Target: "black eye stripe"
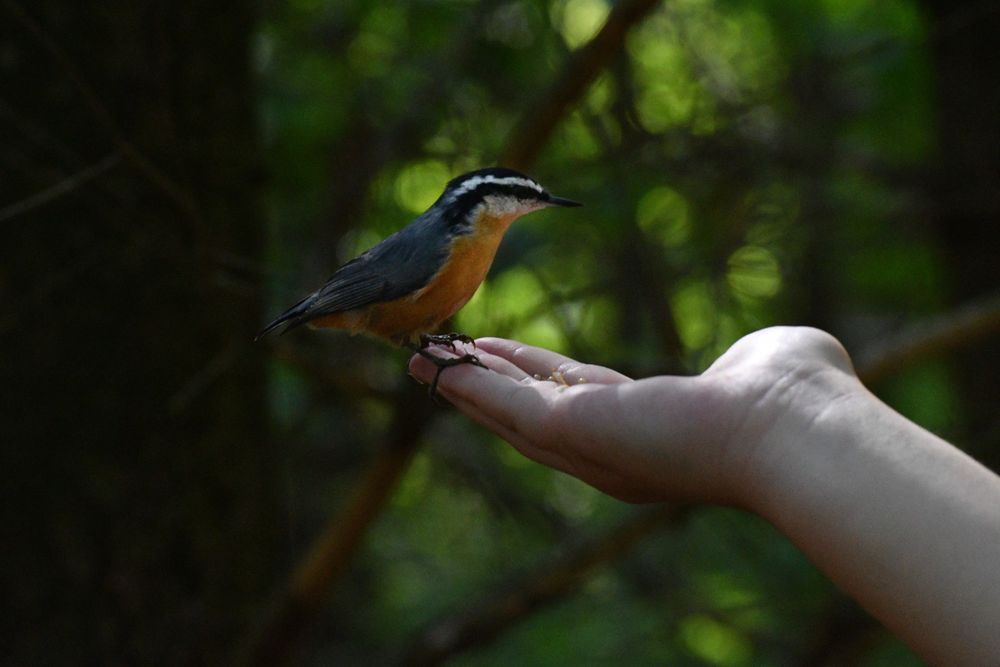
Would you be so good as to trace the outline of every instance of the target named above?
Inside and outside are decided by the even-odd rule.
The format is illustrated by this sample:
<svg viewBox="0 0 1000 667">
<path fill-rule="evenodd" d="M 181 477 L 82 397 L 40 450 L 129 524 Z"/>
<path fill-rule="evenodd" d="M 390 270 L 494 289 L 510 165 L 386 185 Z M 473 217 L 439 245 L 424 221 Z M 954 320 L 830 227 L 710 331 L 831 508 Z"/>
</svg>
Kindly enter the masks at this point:
<svg viewBox="0 0 1000 667">
<path fill-rule="evenodd" d="M 483 182 L 470 191 L 463 193 L 448 203 L 447 207 L 442 212 L 442 216 L 453 231 L 459 233 L 465 233 L 472 230 L 467 228 L 470 222 L 468 218 L 469 213 L 489 196 L 506 196 L 528 201 L 547 201 L 548 198 L 546 194 L 529 187 L 518 185 Z"/>
<path fill-rule="evenodd" d="M 533 200 L 544 200 L 543 194 L 532 188 L 526 186 L 506 184 L 501 184 L 489 182 L 483 182 L 471 190 L 459 196 L 457 201 L 461 202 L 472 201 L 478 202 L 491 195 L 508 196 L 530 201 Z"/>
</svg>

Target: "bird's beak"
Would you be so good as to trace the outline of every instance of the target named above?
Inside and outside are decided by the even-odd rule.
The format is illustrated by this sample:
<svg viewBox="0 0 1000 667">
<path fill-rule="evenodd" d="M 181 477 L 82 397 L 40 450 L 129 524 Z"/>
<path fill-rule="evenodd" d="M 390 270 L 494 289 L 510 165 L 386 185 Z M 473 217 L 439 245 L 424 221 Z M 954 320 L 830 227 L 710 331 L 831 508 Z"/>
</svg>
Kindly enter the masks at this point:
<svg viewBox="0 0 1000 667">
<path fill-rule="evenodd" d="M 547 204 L 552 205 L 566 207 L 578 207 L 583 205 L 578 202 L 571 200 L 563 198 L 550 195 Z"/>
</svg>

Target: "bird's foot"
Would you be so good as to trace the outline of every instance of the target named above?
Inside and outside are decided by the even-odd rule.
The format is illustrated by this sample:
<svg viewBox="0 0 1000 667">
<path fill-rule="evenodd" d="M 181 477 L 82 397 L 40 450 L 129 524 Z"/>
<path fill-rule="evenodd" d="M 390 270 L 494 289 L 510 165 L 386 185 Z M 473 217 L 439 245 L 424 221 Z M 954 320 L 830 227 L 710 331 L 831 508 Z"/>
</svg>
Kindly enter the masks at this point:
<svg viewBox="0 0 1000 667">
<path fill-rule="evenodd" d="M 429 394 L 434 401 L 440 403 L 437 392 L 438 382 L 441 375 L 444 370 L 451 367 L 464 364 L 471 364 L 483 368 L 487 367 L 482 363 L 478 357 L 472 354 L 466 354 L 455 357 L 438 357 L 423 347 L 415 348 L 416 353 L 423 357 L 436 366 L 437 370 L 429 388 Z M 458 340 L 466 341 L 459 338 L 455 338 Z M 448 341 L 453 346 L 453 341 Z M 461 336 L 460 333 L 455 336 Z"/>
<path fill-rule="evenodd" d="M 444 334 L 420 334 L 420 349 L 423 349 L 433 344 L 449 346 L 454 352 L 456 350 L 455 343 L 457 341 L 475 346 L 475 342 L 473 338 L 465 334 L 459 333 L 448 333 Z"/>
</svg>

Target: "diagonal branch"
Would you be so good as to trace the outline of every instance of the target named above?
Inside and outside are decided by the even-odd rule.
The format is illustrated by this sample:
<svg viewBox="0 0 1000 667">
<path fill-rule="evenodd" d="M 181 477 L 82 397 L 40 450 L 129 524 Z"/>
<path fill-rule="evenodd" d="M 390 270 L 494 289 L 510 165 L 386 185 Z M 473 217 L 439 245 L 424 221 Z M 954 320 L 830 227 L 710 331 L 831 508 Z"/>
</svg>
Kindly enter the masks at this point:
<svg viewBox="0 0 1000 667">
<path fill-rule="evenodd" d="M 23 214 L 31 210 L 45 205 L 74 190 L 105 173 L 119 163 L 121 157 L 118 152 L 113 152 L 94 164 L 64 178 L 58 182 L 40 191 L 21 200 L 0 209 L 0 223 Z"/>
<path fill-rule="evenodd" d="M 388 446 L 380 453 L 359 482 L 345 508 L 330 520 L 292 573 L 286 589 L 281 593 L 264 622 L 245 637 L 237 664 L 270 666 L 286 664 L 290 661 L 304 632 L 317 617 L 331 592 L 334 582 L 344 574 L 370 525 L 382 511 L 411 462 L 421 436 L 433 413 L 430 402 L 422 394 L 417 401 L 416 393 L 424 393 L 415 383 L 410 391 L 399 391 L 388 438 Z"/>
<path fill-rule="evenodd" d="M 953 311 L 933 317 L 905 328 L 896 334 L 873 343 L 856 356 L 856 368 L 858 376 L 867 384 L 877 383 L 910 367 L 928 357 L 965 346 L 988 336 L 1000 333 L 1000 291 L 963 305 Z"/>
<path fill-rule="evenodd" d="M 592 40 L 572 54 L 559 77 L 553 84 L 521 117 L 521 121 L 511 133 L 499 163 L 514 168 L 524 169 L 533 163 L 557 126 L 603 70 L 623 48 L 627 33 L 635 25 L 639 23 L 659 4 L 659 0 L 624 0 L 615 5 L 601 30 Z"/>
<path fill-rule="evenodd" d="M 420 635 L 400 663 L 409 667 L 427 667 L 440 664 L 457 653 L 488 644 L 510 627 L 536 611 L 575 592 L 585 581 L 607 564 L 620 558 L 647 535 L 664 526 L 678 522 L 685 514 L 683 507 L 664 504 L 651 509 L 637 511 L 610 531 L 596 539 L 578 547 L 552 562 L 545 562 L 521 583 L 471 609 L 437 621 Z"/>
<path fill-rule="evenodd" d="M 24 8 L 14 0 L 6 0 L 4 4 L 15 18 L 63 70 L 66 76 L 82 97 L 94 118 L 101 124 L 110 135 L 119 153 L 143 175 L 149 183 L 156 187 L 189 216 L 197 217 L 198 209 L 193 197 L 158 167 L 143 153 L 127 139 L 107 107 L 76 65 L 65 52 Z"/>
</svg>

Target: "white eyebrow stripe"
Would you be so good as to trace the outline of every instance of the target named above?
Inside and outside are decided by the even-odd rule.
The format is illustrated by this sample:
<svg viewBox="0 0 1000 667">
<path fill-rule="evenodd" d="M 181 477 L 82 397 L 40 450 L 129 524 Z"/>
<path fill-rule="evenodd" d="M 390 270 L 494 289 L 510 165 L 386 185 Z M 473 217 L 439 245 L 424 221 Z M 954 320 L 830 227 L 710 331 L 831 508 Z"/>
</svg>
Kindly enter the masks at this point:
<svg viewBox="0 0 1000 667">
<path fill-rule="evenodd" d="M 509 185 L 526 187 L 542 193 L 543 189 L 539 184 L 530 179 L 512 176 L 506 177 L 498 177 L 491 175 L 475 176 L 464 181 L 456 188 L 452 191 L 452 197 L 456 198 L 475 189 L 485 183 L 491 183 L 501 185 Z"/>
</svg>

